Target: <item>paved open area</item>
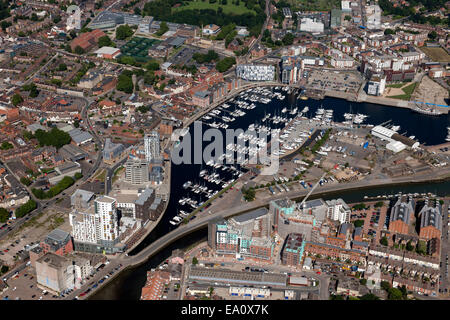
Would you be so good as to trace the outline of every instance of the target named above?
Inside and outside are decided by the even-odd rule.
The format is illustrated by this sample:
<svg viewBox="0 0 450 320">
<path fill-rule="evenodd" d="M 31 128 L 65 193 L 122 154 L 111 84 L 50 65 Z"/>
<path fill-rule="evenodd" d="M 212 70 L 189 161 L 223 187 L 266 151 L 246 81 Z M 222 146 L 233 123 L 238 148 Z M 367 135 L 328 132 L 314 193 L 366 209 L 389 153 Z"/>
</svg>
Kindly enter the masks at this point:
<svg viewBox="0 0 450 320">
<path fill-rule="evenodd" d="M 352 72 L 325 70 L 312 69 L 309 73 L 307 85 L 316 89 L 335 91 L 352 92 L 356 93 L 359 89 L 361 85 L 362 81 L 361 77 Z"/>
<path fill-rule="evenodd" d="M 417 101 L 436 104 L 441 105 L 446 105 L 449 103 L 445 100 L 449 98 L 449 91 L 436 82 L 431 79 L 427 76 L 424 76 L 421 82 L 415 91 L 412 97 L 412 100 Z"/>
</svg>

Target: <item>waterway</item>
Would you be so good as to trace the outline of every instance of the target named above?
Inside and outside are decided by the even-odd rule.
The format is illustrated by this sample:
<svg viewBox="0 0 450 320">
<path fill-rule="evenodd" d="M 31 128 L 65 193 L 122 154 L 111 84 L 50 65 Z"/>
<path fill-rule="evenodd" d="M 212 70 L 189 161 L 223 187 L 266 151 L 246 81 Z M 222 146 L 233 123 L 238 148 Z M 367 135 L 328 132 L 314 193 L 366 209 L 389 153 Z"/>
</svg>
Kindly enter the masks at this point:
<svg viewBox="0 0 450 320">
<path fill-rule="evenodd" d="M 230 124 L 230 129 L 242 128 L 247 129 L 250 124 L 260 120 L 268 113 L 294 117 L 280 112 L 286 106 L 289 110 L 295 106 L 301 111 L 305 106 L 309 107 L 308 118 L 313 117 L 317 109 L 321 107 L 334 110 L 334 121 L 340 122 L 345 120 L 343 115 L 348 112 L 365 114 L 369 116 L 364 123 L 376 125 L 391 120 L 391 125 L 401 126 L 399 132 L 408 136 L 414 135 L 422 144 L 429 145 L 444 143 L 450 121 L 450 115 L 430 116 L 419 114 L 407 109 L 364 103 L 349 102 L 341 99 L 327 98 L 319 101 L 315 100 L 298 100 L 293 94 L 277 91 L 287 96 L 284 100 L 273 99 L 270 103 L 266 104 L 255 102 L 257 106 L 254 110 L 243 110 L 248 113 Z M 146 280 L 146 272 L 168 258 L 174 248 L 185 248 L 193 243 L 206 239 L 206 228 L 195 232 L 177 241 L 150 258 L 145 263 L 122 272 L 115 280 L 101 288 L 91 299 L 139 299 L 140 291 Z M 215 186 L 199 179 L 199 171 L 206 169 L 212 170 L 204 164 L 188 164 L 172 165 L 171 191 L 169 203 L 165 214 L 159 223 L 149 235 L 129 255 L 134 255 L 154 241 L 176 227 L 168 222 L 178 213 L 181 207 L 185 212 L 189 210 L 180 206 L 179 199 L 189 196 L 199 202 L 207 200 L 204 196 L 192 192 L 183 188 L 183 184 L 189 180 L 195 183 L 202 183 L 212 189 L 219 190 L 222 184 Z M 412 184 L 384 187 L 376 187 L 360 190 L 331 193 L 322 196 L 325 200 L 340 197 L 349 203 L 363 201 L 365 195 L 372 196 L 394 194 L 398 192 L 411 193 L 431 192 L 440 196 L 450 195 L 450 180 L 445 182 Z M 233 176 L 228 173 L 221 173 L 226 180 Z M 234 110 L 234 104 L 228 103 L 233 106 L 225 110 Z M 205 122 L 218 121 L 217 117 Z M 193 129 L 193 123 L 189 128 L 192 133 Z M 204 131 L 210 126 L 203 126 Z"/>
<path fill-rule="evenodd" d="M 445 143 L 447 128 L 450 124 L 450 115 L 430 116 L 420 114 L 407 109 L 364 103 L 350 103 L 345 100 L 333 98 L 327 98 L 323 100 L 298 100 L 293 93 L 289 95 L 285 92 L 277 91 L 288 97 L 283 100 L 273 99 L 270 103 L 266 104 L 256 102 L 256 108 L 252 110 L 243 110 L 248 113 L 230 124 L 230 129 L 242 128 L 247 129 L 250 124 L 260 120 L 268 113 L 282 115 L 291 119 L 295 116 L 288 113 L 282 114 L 281 110 L 285 107 L 289 109 L 295 106 L 301 111 L 305 106 L 309 106 L 308 118 L 313 117 L 317 109 L 321 107 L 334 110 L 334 121 L 341 122 L 345 120 L 343 115 L 348 112 L 365 114 L 369 116 L 364 123 L 376 125 L 391 120 L 391 125 L 400 126 L 399 133 L 404 133 L 408 136 L 414 135 L 422 144 L 431 145 Z M 208 199 L 203 195 L 194 193 L 188 189 L 183 189 L 183 184 L 188 180 L 194 183 L 201 183 L 214 190 L 220 190 L 222 186 L 209 183 L 199 177 L 199 172 L 204 169 L 213 170 L 204 164 L 189 164 L 172 165 L 170 202 L 162 219 L 154 229 L 129 255 L 133 255 L 139 252 L 155 240 L 177 227 L 170 224 L 170 220 L 179 213 L 179 210 L 192 211 L 193 208 L 188 205 L 181 206 L 178 201 L 184 197 L 190 197 L 199 203 Z M 233 175 L 219 169 L 215 171 L 220 174 L 227 182 Z M 234 103 L 228 103 L 233 106 L 225 110 L 234 111 Z M 216 117 L 206 122 L 219 121 Z M 208 130 L 209 126 L 204 125 L 203 130 Z M 189 132 L 193 132 L 193 124 L 192 124 Z M 273 128 L 282 126 L 271 124 Z M 209 142 L 202 144 L 206 146 Z"/>
</svg>

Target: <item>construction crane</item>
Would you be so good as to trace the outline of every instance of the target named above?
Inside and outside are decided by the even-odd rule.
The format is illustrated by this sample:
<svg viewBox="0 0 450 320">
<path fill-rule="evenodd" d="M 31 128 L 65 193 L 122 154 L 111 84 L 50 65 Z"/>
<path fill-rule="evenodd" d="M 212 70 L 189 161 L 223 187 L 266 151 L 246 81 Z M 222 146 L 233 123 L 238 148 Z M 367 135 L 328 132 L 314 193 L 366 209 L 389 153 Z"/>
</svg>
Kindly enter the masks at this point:
<svg viewBox="0 0 450 320">
<path fill-rule="evenodd" d="M 308 193 L 302 201 L 299 206 L 300 209 L 302 209 L 304 204 L 309 197 L 315 189 L 320 183 L 321 180 L 325 177 L 327 173 L 325 172 L 321 177 L 315 184 Z"/>
</svg>

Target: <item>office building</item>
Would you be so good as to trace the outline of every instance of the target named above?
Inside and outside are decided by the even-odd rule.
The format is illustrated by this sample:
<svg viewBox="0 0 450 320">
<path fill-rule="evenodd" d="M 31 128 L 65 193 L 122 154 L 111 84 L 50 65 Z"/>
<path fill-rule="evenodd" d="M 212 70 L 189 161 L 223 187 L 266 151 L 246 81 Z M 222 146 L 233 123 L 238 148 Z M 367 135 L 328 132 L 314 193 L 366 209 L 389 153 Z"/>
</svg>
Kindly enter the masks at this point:
<svg viewBox="0 0 450 320">
<path fill-rule="evenodd" d="M 145 160 L 129 158 L 125 164 L 125 182 L 135 185 L 140 185 L 145 184 L 149 182 L 149 167 L 147 161 Z"/>
<path fill-rule="evenodd" d="M 316 33 L 323 33 L 324 31 L 324 23 L 315 19 L 307 18 L 308 17 L 301 19 L 300 30 L 301 31 Z"/>
</svg>

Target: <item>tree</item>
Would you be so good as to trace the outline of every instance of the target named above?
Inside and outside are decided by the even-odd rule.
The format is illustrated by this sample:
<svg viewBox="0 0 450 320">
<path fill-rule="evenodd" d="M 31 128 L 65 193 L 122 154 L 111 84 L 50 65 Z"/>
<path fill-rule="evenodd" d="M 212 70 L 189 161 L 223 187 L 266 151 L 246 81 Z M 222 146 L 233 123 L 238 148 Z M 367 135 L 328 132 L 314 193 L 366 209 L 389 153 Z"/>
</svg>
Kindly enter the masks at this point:
<svg viewBox="0 0 450 320">
<path fill-rule="evenodd" d="M 408 241 L 406 245 L 406 249 L 409 251 L 413 251 L 414 249 L 414 247 L 411 243 L 411 241 Z"/>
<path fill-rule="evenodd" d="M 105 36 L 100 37 L 98 41 L 98 45 L 99 47 L 110 46 L 113 44 L 112 40 L 108 37 L 110 36 L 105 35 Z"/>
<path fill-rule="evenodd" d="M 193 265 L 197 265 L 198 263 L 198 259 L 195 257 L 193 257 L 192 262 Z"/>
<path fill-rule="evenodd" d="M 78 172 L 77 171 L 74 175 L 74 178 L 77 180 L 81 179 L 83 177 L 82 173 Z"/>
<path fill-rule="evenodd" d="M 248 188 L 250 189 L 243 190 L 244 199 L 247 201 L 253 201 L 255 198 L 255 190 L 252 188 Z"/>
<path fill-rule="evenodd" d="M 0 273 L 3 274 L 9 271 L 9 267 L 4 265 L 3 265 L 0 270 Z"/>
<path fill-rule="evenodd" d="M 386 30 L 385 28 L 384 34 L 387 35 L 391 34 L 395 34 L 396 32 L 395 30 L 388 28 Z"/>
<path fill-rule="evenodd" d="M 380 202 L 375 203 L 374 207 L 376 208 L 380 208 L 384 206 L 384 202 L 382 201 L 378 201 Z"/>
<path fill-rule="evenodd" d="M 32 182 L 31 180 L 26 177 L 21 177 L 20 180 L 21 183 L 27 186 L 29 186 Z"/>
<path fill-rule="evenodd" d="M 432 40 L 435 40 L 437 37 L 437 32 L 433 30 L 434 31 L 432 31 L 428 34 L 428 38 Z"/>
<path fill-rule="evenodd" d="M 120 40 L 124 40 L 129 37 L 133 34 L 133 32 L 132 28 L 128 25 L 120 25 L 116 30 L 116 39 Z"/>
<path fill-rule="evenodd" d="M 6 141 L 5 141 L 0 145 L 0 149 L 2 150 L 6 150 L 14 148 L 14 147 L 10 142 Z"/>
<path fill-rule="evenodd" d="M 9 218 L 9 212 L 4 208 L 0 208 L 0 221 L 1 223 L 5 223 Z"/>
<path fill-rule="evenodd" d="M 383 290 L 387 291 L 389 290 L 391 286 L 390 286 L 389 282 L 385 281 L 381 281 L 380 286 Z"/>
<path fill-rule="evenodd" d="M 402 300 L 403 298 L 402 291 L 396 288 L 390 288 L 388 291 L 388 299 L 391 300 Z"/>
<path fill-rule="evenodd" d="M 136 63 L 136 61 L 134 57 L 128 56 L 121 56 L 119 59 L 119 63 L 130 65 L 134 66 Z"/>
<path fill-rule="evenodd" d="M 385 245 L 383 246 L 388 246 L 388 241 L 386 236 L 383 236 L 380 240 L 380 244 Z"/>
<path fill-rule="evenodd" d="M 231 68 L 235 63 L 236 65 L 236 59 L 233 57 L 226 57 L 218 62 L 216 65 L 216 69 L 220 72 L 225 72 Z"/>
<path fill-rule="evenodd" d="M 37 207 L 37 205 L 35 201 L 30 199 L 30 200 L 15 210 L 15 214 L 16 218 L 20 218 L 32 211 Z"/>
<path fill-rule="evenodd" d="M 116 87 L 117 90 L 130 94 L 133 92 L 133 84 L 131 76 L 127 75 L 124 70 L 120 75 L 119 74 L 118 81 Z"/>
<path fill-rule="evenodd" d="M 155 71 L 160 69 L 160 67 L 159 63 L 155 60 L 151 59 L 153 60 L 148 61 L 144 66 L 144 68 L 150 71 Z"/>
<path fill-rule="evenodd" d="M 282 42 L 285 45 L 292 45 L 294 41 L 294 35 L 292 33 L 288 33 L 283 37 Z"/>
<path fill-rule="evenodd" d="M 80 55 L 85 53 L 84 49 L 78 45 L 78 46 L 75 47 L 74 51 L 75 53 Z"/>
<path fill-rule="evenodd" d="M 377 296 L 371 293 L 367 293 L 369 294 L 366 294 L 360 297 L 360 300 L 379 300 L 381 299 Z"/>
<path fill-rule="evenodd" d="M 11 101 L 14 106 L 16 106 L 24 101 L 21 95 L 17 93 L 13 95 Z"/>
<path fill-rule="evenodd" d="M 58 71 L 66 71 L 67 69 L 67 65 L 63 63 L 60 63 L 58 67 Z"/>
<path fill-rule="evenodd" d="M 169 28 L 166 22 L 164 21 L 160 23 L 160 28 L 155 34 L 158 36 L 160 36 L 167 32 L 169 29 Z"/>
<path fill-rule="evenodd" d="M 344 19 L 347 21 L 350 21 L 351 20 L 351 16 L 347 15 L 346 15 Z"/>
<path fill-rule="evenodd" d="M 366 285 L 367 281 L 367 279 L 364 279 L 364 278 L 360 280 L 360 282 L 362 285 Z"/>
<path fill-rule="evenodd" d="M 62 147 L 62 146 L 70 143 L 71 139 L 70 135 L 68 133 L 58 129 L 59 128 L 53 127 L 49 132 L 39 129 L 35 132 L 35 136 L 41 146 L 53 146 L 57 148 L 58 149 Z"/>
<path fill-rule="evenodd" d="M 358 227 L 362 227 L 364 224 L 364 220 L 357 220 L 353 222 L 355 227 L 358 228 Z"/>
</svg>

